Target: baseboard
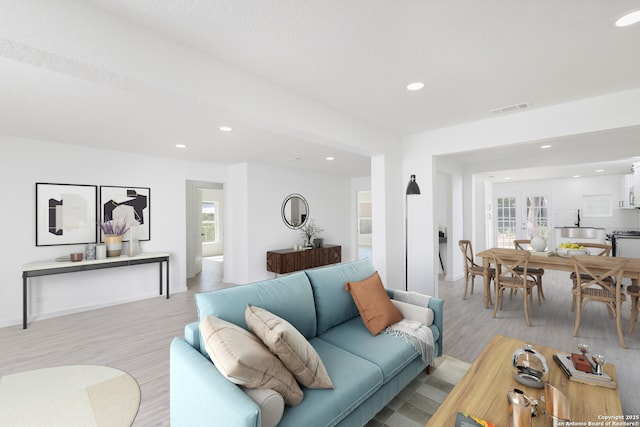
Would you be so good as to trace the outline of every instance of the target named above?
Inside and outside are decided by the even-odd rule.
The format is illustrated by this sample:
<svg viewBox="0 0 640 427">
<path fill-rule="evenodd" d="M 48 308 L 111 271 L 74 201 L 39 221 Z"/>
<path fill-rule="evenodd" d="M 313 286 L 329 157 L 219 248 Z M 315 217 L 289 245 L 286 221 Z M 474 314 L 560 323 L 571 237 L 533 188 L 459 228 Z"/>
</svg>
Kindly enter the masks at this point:
<svg viewBox="0 0 640 427">
<path fill-rule="evenodd" d="M 69 309 L 33 315 L 29 315 L 28 322 L 29 323 L 63 316 L 109 307 L 134 302 L 157 297 L 166 297 L 166 295 L 158 295 L 158 293 L 152 293 L 152 294 L 133 297 L 120 300 L 116 300 L 106 303 L 73 308 Z M 22 318 L 19 319 L 0 321 L 0 328 L 18 325 L 22 325 Z M 171 288 L 170 291 L 171 295 L 187 291 L 186 287 L 183 288 Z"/>
</svg>

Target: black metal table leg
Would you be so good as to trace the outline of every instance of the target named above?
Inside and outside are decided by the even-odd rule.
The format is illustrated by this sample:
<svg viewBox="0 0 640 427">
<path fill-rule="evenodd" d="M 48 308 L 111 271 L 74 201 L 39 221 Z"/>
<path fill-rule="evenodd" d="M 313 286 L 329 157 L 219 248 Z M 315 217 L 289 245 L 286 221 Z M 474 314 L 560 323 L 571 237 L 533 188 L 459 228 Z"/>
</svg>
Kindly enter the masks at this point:
<svg viewBox="0 0 640 427">
<path fill-rule="evenodd" d="M 23 329 L 27 329 L 27 278 L 26 274 L 23 274 Z"/>
<path fill-rule="evenodd" d="M 163 277 L 162 261 L 163 260 L 159 261 L 159 295 L 162 295 L 163 293 Z"/>
</svg>

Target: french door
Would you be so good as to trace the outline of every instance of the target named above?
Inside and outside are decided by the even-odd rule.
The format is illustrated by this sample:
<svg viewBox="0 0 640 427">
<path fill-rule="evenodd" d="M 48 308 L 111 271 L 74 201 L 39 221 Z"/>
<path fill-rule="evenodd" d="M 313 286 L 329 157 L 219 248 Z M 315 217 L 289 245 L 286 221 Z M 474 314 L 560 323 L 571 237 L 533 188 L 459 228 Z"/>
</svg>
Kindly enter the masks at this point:
<svg viewBox="0 0 640 427">
<path fill-rule="evenodd" d="M 494 237 L 494 243 L 496 247 L 505 248 L 514 248 L 513 240 L 520 239 L 530 239 L 534 236 L 538 235 L 543 237 L 548 240 L 549 222 L 549 198 L 545 195 L 519 195 L 511 194 L 509 195 L 498 195 L 495 202 L 496 210 L 494 229 L 497 233 Z"/>
</svg>

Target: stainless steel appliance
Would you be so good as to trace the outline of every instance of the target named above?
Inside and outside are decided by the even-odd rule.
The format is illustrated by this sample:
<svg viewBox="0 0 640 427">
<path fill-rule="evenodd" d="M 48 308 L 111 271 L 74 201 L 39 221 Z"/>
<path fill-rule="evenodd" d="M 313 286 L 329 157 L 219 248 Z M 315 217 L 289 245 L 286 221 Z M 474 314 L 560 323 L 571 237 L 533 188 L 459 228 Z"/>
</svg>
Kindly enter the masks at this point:
<svg viewBox="0 0 640 427">
<path fill-rule="evenodd" d="M 611 241 L 612 249 L 612 255 L 616 256 L 634 258 L 640 258 L 640 231 L 620 230 L 615 230 L 607 235 L 607 240 Z"/>
</svg>

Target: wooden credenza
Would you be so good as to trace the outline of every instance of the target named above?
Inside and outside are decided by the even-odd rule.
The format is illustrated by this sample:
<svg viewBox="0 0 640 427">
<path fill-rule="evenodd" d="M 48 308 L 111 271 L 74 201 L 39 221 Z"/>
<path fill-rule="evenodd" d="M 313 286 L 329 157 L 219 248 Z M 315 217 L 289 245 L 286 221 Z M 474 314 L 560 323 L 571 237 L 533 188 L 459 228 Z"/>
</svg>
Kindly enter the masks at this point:
<svg viewBox="0 0 640 427">
<path fill-rule="evenodd" d="M 341 262 L 341 246 L 337 245 L 326 245 L 322 247 L 296 251 L 292 249 L 286 249 L 267 251 L 266 258 L 267 271 L 280 274 L 284 274 L 315 267 L 337 263 Z"/>
</svg>

